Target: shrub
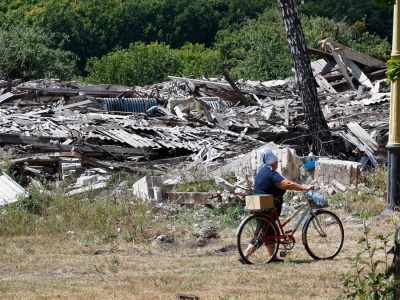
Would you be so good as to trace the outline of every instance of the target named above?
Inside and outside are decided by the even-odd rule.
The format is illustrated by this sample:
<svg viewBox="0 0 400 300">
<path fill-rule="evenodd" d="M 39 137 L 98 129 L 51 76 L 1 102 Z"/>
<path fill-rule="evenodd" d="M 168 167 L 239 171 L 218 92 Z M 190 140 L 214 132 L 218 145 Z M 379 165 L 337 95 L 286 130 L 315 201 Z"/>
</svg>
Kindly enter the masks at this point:
<svg viewBox="0 0 400 300">
<path fill-rule="evenodd" d="M 203 45 L 199 44 L 187 44 L 177 51 L 176 49 L 176 54 L 178 55 L 181 67 L 179 71 L 185 76 L 188 77 L 199 78 L 204 76 L 208 78 L 210 74 L 211 75 L 222 74 L 222 68 L 220 60 L 220 56 L 219 51 L 207 48 Z"/>
<path fill-rule="evenodd" d="M 39 28 L 24 26 L 26 25 L 19 25 L 10 28 L 9 30 L 0 30 L 0 78 L 6 79 L 9 78 L 22 78 L 26 80 L 42 78 L 57 78 L 63 80 L 67 80 L 73 78 L 76 74 L 76 57 L 71 52 L 67 51 L 61 50 L 61 46 L 54 45 L 53 39 L 54 35 Z"/>
<path fill-rule="evenodd" d="M 370 229 L 368 223 L 364 220 L 364 236 L 358 242 L 363 251 L 357 253 L 355 257 L 347 258 L 350 262 L 353 269 L 349 272 L 340 274 L 344 287 L 338 299 L 395 299 L 395 287 L 400 281 L 395 279 L 393 272 L 393 265 L 388 263 L 388 249 L 389 235 L 379 235 L 374 238 L 383 246 L 376 246 L 372 244 L 369 238 Z M 383 250 L 384 254 L 384 260 L 376 259 L 377 250 Z M 382 265 L 382 268 L 378 268 Z"/>
<path fill-rule="evenodd" d="M 89 59 L 85 69 L 90 73 L 86 80 L 90 82 L 107 83 L 115 83 L 129 85 L 144 85 L 165 81 L 168 74 L 175 74 L 179 66 L 178 58 L 170 48 L 164 44 L 154 43 L 149 45 L 139 42 L 130 45 L 128 49 L 117 50 L 99 59 L 95 58 Z"/>
<path fill-rule="evenodd" d="M 167 45 L 160 43 L 152 43 L 148 45 L 139 42 L 130 45 L 128 49 L 116 50 L 101 58 L 91 58 L 86 65 L 86 71 L 90 72 L 86 80 L 90 82 L 111 83 L 134 85 L 147 85 L 160 82 L 167 80 L 169 75 L 173 75 L 178 76 L 183 73 L 186 76 L 192 75 L 196 77 L 217 72 L 219 68 L 219 52 L 208 49 L 201 45 L 194 45 L 190 44 L 186 45 L 180 50 L 172 49 Z"/>
</svg>

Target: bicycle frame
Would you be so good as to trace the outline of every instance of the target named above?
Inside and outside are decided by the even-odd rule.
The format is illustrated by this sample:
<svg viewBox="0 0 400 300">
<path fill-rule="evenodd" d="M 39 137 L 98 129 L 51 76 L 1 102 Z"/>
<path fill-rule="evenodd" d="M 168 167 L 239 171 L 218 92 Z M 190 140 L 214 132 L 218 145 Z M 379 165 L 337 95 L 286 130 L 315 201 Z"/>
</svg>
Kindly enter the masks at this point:
<svg viewBox="0 0 400 300">
<path fill-rule="evenodd" d="M 289 250 L 293 249 L 296 243 L 294 236 L 298 229 L 303 223 L 301 235 L 303 245 L 310 256 L 315 259 L 332 259 L 339 253 L 342 247 L 344 239 L 344 233 L 342 224 L 339 218 L 331 211 L 324 209 L 325 205 L 317 206 L 314 202 L 313 198 L 306 196 L 304 202 L 300 203 L 288 217 L 280 219 L 276 208 L 264 211 L 256 210 L 251 211 L 251 214 L 242 220 L 236 231 L 238 249 L 241 257 L 245 263 L 253 263 L 250 258 L 262 245 L 266 246 L 267 260 L 264 262 L 269 262 L 275 258 L 279 249 L 279 243 L 283 246 L 280 256 L 285 256 Z M 255 261 L 262 260 L 263 254 L 256 256 Z M 291 221 L 296 224 L 291 224 L 290 228 L 286 228 Z M 329 252 L 331 248 L 334 252 Z"/>
<path fill-rule="evenodd" d="M 270 218 L 276 222 L 278 226 L 280 231 L 280 235 L 274 236 L 264 237 L 264 240 L 276 239 L 283 240 L 290 238 L 295 244 L 296 242 L 294 236 L 295 233 L 299 227 L 303 220 L 311 214 L 313 214 L 314 209 L 311 207 L 309 198 L 305 200 L 307 201 L 303 203 L 288 217 L 282 221 L 280 220 L 276 209 L 273 209 L 269 215 Z M 296 216 L 302 212 L 294 227 L 290 230 L 284 231 L 284 227 Z M 322 231 L 320 224 L 318 224 L 319 229 Z"/>
<path fill-rule="evenodd" d="M 310 215 L 309 214 L 312 210 L 310 206 L 307 202 L 305 203 L 304 203 L 294 212 L 287 218 L 282 222 L 279 218 L 276 218 L 277 223 L 281 231 L 284 235 L 285 238 L 287 236 L 285 231 L 283 230 L 286 225 L 296 216 L 303 210 L 304 210 L 300 216 L 300 217 L 294 227 L 290 231 L 290 232 L 289 236 L 293 236 L 306 216 Z M 275 214 L 277 214 L 276 210 L 275 209 Z"/>
</svg>

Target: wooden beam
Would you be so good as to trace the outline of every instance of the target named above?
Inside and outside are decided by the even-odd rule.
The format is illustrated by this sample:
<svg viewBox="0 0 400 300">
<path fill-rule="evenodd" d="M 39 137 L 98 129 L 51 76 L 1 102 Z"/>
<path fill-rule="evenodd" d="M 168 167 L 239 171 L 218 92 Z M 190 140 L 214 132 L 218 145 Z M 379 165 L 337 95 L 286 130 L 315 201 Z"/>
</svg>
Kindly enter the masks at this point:
<svg viewBox="0 0 400 300">
<path fill-rule="evenodd" d="M 344 59 L 349 70 L 352 74 L 355 79 L 357 79 L 358 82 L 368 87 L 372 88 L 373 86 L 371 82 L 367 76 L 362 71 L 351 59 L 346 58 Z"/>
<path fill-rule="evenodd" d="M 330 49 L 329 44 L 333 46 L 334 49 L 339 49 L 344 52 L 343 53 L 345 57 L 354 61 L 362 64 L 366 66 L 372 67 L 387 66 L 386 62 L 376 59 L 370 56 L 364 54 L 353 49 L 336 42 L 331 38 L 327 38 L 327 39 L 320 41 L 319 43 L 322 47 L 323 48 L 328 50 Z"/>
<path fill-rule="evenodd" d="M 320 57 L 327 57 L 332 58 L 332 54 L 328 52 L 320 50 L 313 48 L 308 47 L 307 50 L 310 53 Z"/>
<path fill-rule="evenodd" d="M 342 59 L 342 58 L 337 52 L 333 46 L 332 44 L 328 43 L 324 44 L 330 49 L 333 56 L 336 62 L 337 63 L 342 74 L 346 80 L 349 86 L 354 90 L 356 90 L 356 89 L 351 79 L 348 74 L 347 67 Z"/>
<path fill-rule="evenodd" d="M 316 76 L 315 77 L 316 81 L 320 87 L 324 90 L 325 90 L 330 93 L 335 94 L 338 92 L 333 88 L 331 84 L 329 84 L 328 80 L 326 80 L 322 75 L 318 75 Z"/>
<path fill-rule="evenodd" d="M 223 74 L 225 78 L 231 86 L 232 88 L 235 92 L 237 96 L 240 100 L 243 105 L 247 105 L 254 104 L 252 100 L 245 97 L 240 90 L 236 85 L 232 79 L 230 77 L 227 71 L 225 70 L 224 69 Z"/>
</svg>

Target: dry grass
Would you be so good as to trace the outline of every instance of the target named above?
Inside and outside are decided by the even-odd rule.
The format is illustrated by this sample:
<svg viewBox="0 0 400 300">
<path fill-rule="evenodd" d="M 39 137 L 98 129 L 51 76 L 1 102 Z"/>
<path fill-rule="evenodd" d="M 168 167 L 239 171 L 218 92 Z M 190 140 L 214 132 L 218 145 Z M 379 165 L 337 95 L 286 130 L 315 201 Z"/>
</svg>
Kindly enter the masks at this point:
<svg viewBox="0 0 400 300">
<path fill-rule="evenodd" d="M 177 299 L 179 294 L 191 294 L 204 299 L 337 299 L 343 287 L 340 274 L 353 270 L 348 259 L 363 251 L 357 242 L 363 235 L 364 228 L 361 219 L 350 218 L 350 214 L 361 215 L 371 218 L 381 212 L 385 203 L 385 185 L 381 179 L 383 172 L 367 174 L 365 185 L 332 198 L 330 202 L 343 223 L 345 230 L 345 243 L 339 255 L 332 261 L 314 261 L 307 253 L 301 243 L 300 229 L 295 236 L 298 243 L 285 258 L 285 263 L 259 266 L 241 265 L 238 261 L 235 232 L 240 220 L 236 218 L 243 212 L 240 206 L 232 206 L 227 209 L 198 207 L 191 209 L 173 206 L 152 206 L 132 198 L 131 193 L 122 194 L 117 197 L 106 193 L 98 195 L 82 195 L 78 198 L 62 197 L 62 193 L 46 194 L 30 192 L 34 196 L 18 207 L 6 209 L 0 215 L 0 299 Z M 377 235 L 393 232 L 400 219 L 397 215 L 383 220 L 375 217 L 369 227 L 371 240 Z M 378 253 L 376 259 L 384 259 L 384 251 Z M 115 177 L 116 184 L 122 181 L 123 177 Z"/>
<path fill-rule="evenodd" d="M 238 223 L 222 227 L 218 230 L 219 238 L 204 240 L 197 235 L 188 234 L 161 241 L 155 239 L 147 244 L 122 241 L 104 243 L 95 239 L 88 241 L 86 237 L 91 233 L 59 234 L 48 236 L 13 236 L 0 238 L 0 299 L 177 299 L 179 294 L 192 294 L 204 299 L 336 299 L 340 292 L 342 285 L 339 274 L 350 270 L 350 264 L 346 257 L 350 257 L 361 251 L 356 241 L 363 235 L 363 224 L 339 213 L 345 228 L 345 242 L 341 252 L 333 261 L 315 261 L 309 257 L 301 243 L 300 234 L 296 236 L 298 243 L 285 259 L 284 264 L 270 264 L 262 266 L 241 265 L 237 260 L 238 255 L 235 244 L 235 227 Z M 379 233 L 395 232 L 393 222 L 384 222 L 376 218 L 370 228 L 372 237 Z"/>
</svg>

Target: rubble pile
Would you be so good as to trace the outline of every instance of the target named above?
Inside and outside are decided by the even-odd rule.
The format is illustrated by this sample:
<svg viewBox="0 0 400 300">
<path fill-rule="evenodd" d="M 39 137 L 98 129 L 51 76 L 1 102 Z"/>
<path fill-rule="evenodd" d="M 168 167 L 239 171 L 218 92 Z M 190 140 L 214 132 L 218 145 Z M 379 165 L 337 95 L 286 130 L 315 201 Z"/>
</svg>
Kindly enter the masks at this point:
<svg viewBox="0 0 400 300">
<path fill-rule="evenodd" d="M 145 169 L 151 166 L 153 175 L 162 175 L 167 168 L 206 164 L 211 172 L 271 142 L 283 148 L 290 148 L 301 157 L 309 156 L 311 141 L 305 122 L 303 110 L 294 79 L 276 80 L 266 82 L 242 81 L 233 82 L 226 71 L 223 78 L 195 79 L 171 76 L 169 81 L 144 87 L 132 87 L 113 85 L 96 85 L 47 79 L 24 82 L 18 80 L 0 81 L 0 150 L 9 163 L 17 170 L 15 176 L 22 185 L 29 184 L 31 178 L 63 180 L 67 177 L 80 177 L 88 169 L 97 168 L 109 173 L 121 170 L 126 170 L 144 176 L 149 173 Z M 343 139 L 347 147 L 342 150 L 344 157 L 351 161 L 362 162 L 362 168 L 368 165 L 374 167 L 385 163 L 389 113 L 390 87 L 385 78 L 386 64 L 337 43 L 330 39 L 321 41 L 322 50 L 308 49 L 311 53 L 321 58 L 312 62 L 321 107 L 333 136 Z M 80 180 L 82 186 L 95 185 L 99 182 Z"/>
</svg>

